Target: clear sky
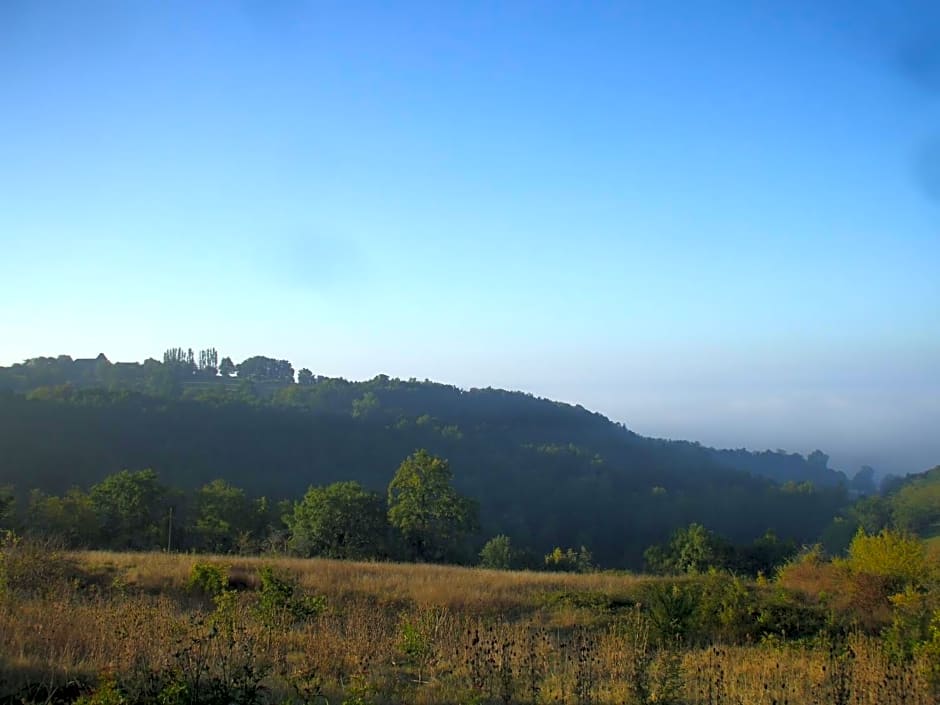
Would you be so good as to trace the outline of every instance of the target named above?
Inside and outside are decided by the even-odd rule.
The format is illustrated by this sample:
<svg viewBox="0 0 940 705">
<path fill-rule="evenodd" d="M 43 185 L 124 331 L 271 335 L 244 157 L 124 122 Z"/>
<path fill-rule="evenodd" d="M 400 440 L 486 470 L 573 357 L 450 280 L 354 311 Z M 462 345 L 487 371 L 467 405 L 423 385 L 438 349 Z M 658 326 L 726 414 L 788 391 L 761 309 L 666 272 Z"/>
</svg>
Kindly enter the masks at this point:
<svg viewBox="0 0 940 705">
<path fill-rule="evenodd" d="M 828 452 L 850 474 L 865 462 L 882 471 L 920 471 L 940 462 L 940 14 L 927 2 L 373 2 L 43 2 L 4 0 L 0 16 L 0 364 L 60 353 L 138 361 L 172 346 L 216 348 L 237 360 L 264 353 L 327 375 L 425 377 L 468 387 L 500 386 L 583 404 L 648 435 L 699 440 L 710 445 Z"/>
</svg>

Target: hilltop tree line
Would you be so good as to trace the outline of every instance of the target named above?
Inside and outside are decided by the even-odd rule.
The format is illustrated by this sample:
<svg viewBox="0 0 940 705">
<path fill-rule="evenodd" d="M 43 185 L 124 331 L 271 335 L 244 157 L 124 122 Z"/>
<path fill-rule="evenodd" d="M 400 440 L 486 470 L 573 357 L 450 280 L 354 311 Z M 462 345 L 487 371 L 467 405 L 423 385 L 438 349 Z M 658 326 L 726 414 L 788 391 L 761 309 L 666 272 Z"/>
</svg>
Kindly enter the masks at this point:
<svg viewBox="0 0 940 705">
<path fill-rule="evenodd" d="M 74 359 L 67 355 L 33 358 L 7 368 L 0 367 L 0 388 L 22 391 L 43 387 L 62 385 L 132 390 L 168 396 L 183 394 L 188 384 L 216 382 L 221 388 L 239 381 L 272 385 L 287 385 L 295 382 L 295 371 L 290 362 L 262 356 L 252 356 L 237 364 L 228 356 L 220 358 L 218 351 L 212 347 L 196 351 L 191 348 L 173 347 L 164 351 L 161 361 L 151 358 L 142 363 L 112 363 L 103 353 L 94 358 Z M 301 369 L 298 382 L 305 384 L 312 382 L 314 377 L 310 370 Z"/>
</svg>

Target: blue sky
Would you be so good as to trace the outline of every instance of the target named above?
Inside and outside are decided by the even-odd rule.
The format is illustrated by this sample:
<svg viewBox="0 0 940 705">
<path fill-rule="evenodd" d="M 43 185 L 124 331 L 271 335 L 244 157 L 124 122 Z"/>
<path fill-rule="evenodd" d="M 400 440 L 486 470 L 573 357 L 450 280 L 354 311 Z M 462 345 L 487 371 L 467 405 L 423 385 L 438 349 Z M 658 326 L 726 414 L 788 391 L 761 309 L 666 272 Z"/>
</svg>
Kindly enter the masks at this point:
<svg viewBox="0 0 940 705">
<path fill-rule="evenodd" d="M 642 433 L 734 447 L 824 449 L 849 473 L 865 462 L 883 471 L 919 471 L 940 462 L 940 44 L 940 19 L 929 3 L 707 2 L 565 3 L 21 2 L 0 3 L 0 298 L 3 306 L 0 364 L 44 354 L 107 355 L 114 361 L 158 357 L 167 346 L 214 347 L 238 360 L 255 353 L 285 358 L 319 373 L 365 379 L 378 373 L 524 390 L 594 408 Z"/>
</svg>

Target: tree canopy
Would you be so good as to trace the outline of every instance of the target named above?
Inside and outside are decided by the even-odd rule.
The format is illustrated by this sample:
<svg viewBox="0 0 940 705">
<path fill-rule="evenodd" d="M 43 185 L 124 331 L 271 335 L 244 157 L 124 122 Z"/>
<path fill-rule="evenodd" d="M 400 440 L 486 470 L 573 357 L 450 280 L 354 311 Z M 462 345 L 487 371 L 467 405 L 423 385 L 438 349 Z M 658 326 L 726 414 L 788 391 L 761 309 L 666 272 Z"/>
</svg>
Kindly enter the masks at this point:
<svg viewBox="0 0 940 705">
<path fill-rule="evenodd" d="M 301 501 L 294 504 L 291 513 L 285 515 L 285 520 L 291 531 L 290 546 L 293 552 L 305 556 L 318 556 L 347 559 L 366 559 L 387 557 L 389 552 L 389 527 L 386 517 L 386 508 L 382 497 L 378 493 L 369 491 L 355 481 L 332 483 L 324 487 L 310 487 Z"/>
<path fill-rule="evenodd" d="M 253 528 L 225 506 L 243 501 L 219 488 L 212 500 L 188 494 L 184 504 L 171 492 L 164 499 L 162 526 L 145 543 L 167 544 L 169 504 L 174 506 L 173 542 L 229 550 L 232 531 L 251 544 L 273 524 L 284 530 L 272 509 L 280 500 L 297 501 L 308 488 L 355 480 L 367 491 L 386 494 L 392 472 L 416 447 L 448 460 L 453 491 L 478 503 L 479 537 L 503 534 L 536 565 L 551 547 L 588 546 L 599 564 L 638 568 L 648 545 L 665 542 L 676 527 L 697 523 L 737 544 L 753 541 L 771 529 L 784 540 L 813 541 L 847 501 L 846 489 L 821 452 L 808 458 L 782 452 L 720 451 L 692 443 L 645 438 L 584 408 L 499 389 L 464 389 L 428 381 L 396 379 L 383 375 L 359 382 L 317 375 L 305 367 L 295 383 L 290 362 L 262 356 L 249 357 L 240 367 L 212 347 L 167 349 L 164 362 L 113 363 L 104 355 L 82 360 L 64 356 L 32 359 L 0 370 L 0 479 L 15 486 L 19 510 L 52 527 L 70 512 L 87 517 L 88 488 L 125 468 L 153 468 L 165 483 L 190 494 L 218 478 L 245 492 L 246 510 L 260 525 Z M 70 541 L 87 544 L 97 523 L 70 526 Z M 254 502 L 262 496 L 272 498 L 259 520 Z M 473 559 L 481 545 L 461 547 L 463 559 Z M 180 522 L 198 515 L 205 508 L 202 527 Z"/>
<path fill-rule="evenodd" d="M 90 496 L 91 505 L 99 519 L 99 529 L 112 548 L 123 549 L 150 549 L 161 544 L 162 538 L 161 525 L 163 516 L 168 516 L 169 506 L 166 487 L 159 483 L 157 474 L 151 468 L 135 472 L 124 470 L 108 477 L 91 489 Z"/>
<path fill-rule="evenodd" d="M 452 558 L 459 552 L 462 540 L 478 526 L 478 509 L 475 502 L 458 494 L 452 485 L 452 474 L 447 461 L 422 449 L 417 451 L 403 461 L 388 487 L 388 515 L 391 525 L 400 532 L 413 559 L 434 561 Z"/>
</svg>

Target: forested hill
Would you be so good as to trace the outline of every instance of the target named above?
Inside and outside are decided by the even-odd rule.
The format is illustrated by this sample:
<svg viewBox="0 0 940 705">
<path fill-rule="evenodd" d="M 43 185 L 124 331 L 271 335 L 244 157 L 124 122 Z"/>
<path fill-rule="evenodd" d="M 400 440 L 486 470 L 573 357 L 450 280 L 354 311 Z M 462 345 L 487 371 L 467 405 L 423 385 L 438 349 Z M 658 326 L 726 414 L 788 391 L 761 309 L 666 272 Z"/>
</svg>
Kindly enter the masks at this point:
<svg viewBox="0 0 940 705">
<path fill-rule="evenodd" d="M 112 364 L 102 355 L 95 359 L 39 358 L 0 371 L 0 483 L 60 493 L 72 485 L 85 487 L 120 469 L 154 468 L 166 484 L 190 488 L 220 477 L 253 493 L 277 499 L 298 497 L 308 486 L 352 479 L 382 491 L 401 460 L 419 446 L 450 459 L 458 489 L 480 501 L 484 533 L 505 533 L 536 550 L 557 545 L 588 545 L 605 564 L 637 565 L 644 548 L 665 538 L 675 527 L 698 521 L 733 540 L 750 540 L 769 529 L 801 541 L 813 540 L 845 499 L 841 473 L 830 470 L 821 452 L 806 459 L 793 454 L 711 450 L 694 443 L 646 439 L 594 412 L 520 393 L 489 389 L 464 390 L 441 384 L 377 377 L 364 383 L 316 376 L 306 369 L 296 375 L 288 362 L 256 356 L 237 365 L 209 350 L 196 355 L 179 349 L 167 351 L 163 361 Z M 787 483 L 775 484 L 760 473 Z"/>
</svg>

